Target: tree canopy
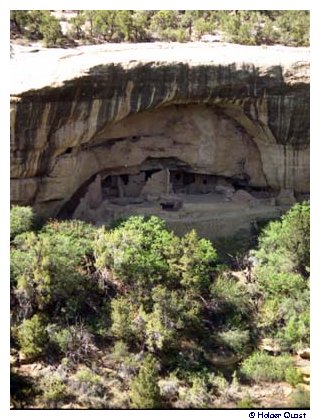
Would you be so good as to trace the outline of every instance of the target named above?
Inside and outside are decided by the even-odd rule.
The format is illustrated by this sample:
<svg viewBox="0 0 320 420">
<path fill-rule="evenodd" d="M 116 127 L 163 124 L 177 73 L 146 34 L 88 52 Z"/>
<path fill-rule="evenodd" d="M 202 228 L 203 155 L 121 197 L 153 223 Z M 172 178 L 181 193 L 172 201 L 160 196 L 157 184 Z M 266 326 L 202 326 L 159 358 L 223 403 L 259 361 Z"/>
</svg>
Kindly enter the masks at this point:
<svg viewBox="0 0 320 420">
<path fill-rule="evenodd" d="M 49 221 L 36 229 L 33 223 L 34 215 L 31 208 L 15 207 L 11 208 L 11 319 L 12 349 L 28 360 L 59 367 L 53 376 L 41 377 L 33 394 L 15 393 L 16 397 L 24 399 L 36 394 L 43 407 L 59 406 L 70 398 L 88 407 L 109 407 L 110 396 L 104 382 L 111 380 L 117 390 L 115 395 L 123 395 L 123 399 L 115 403 L 115 407 L 150 408 L 169 407 L 173 404 L 170 394 L 180 382 L 184 391 L 178 395 L 185 407 L 212 407 L 217 396 L 222 394 L 227 382 L 216 362 L 220 357 L 241 361 L 240 365 L 233 364 L 233 375 L 241 380 L 254 382 L 286 380 L 294 386 L 302 380 L 293 366 L 290 353 L 308 347 L 310 338 L 309 315 L 309 202 L 294 205 L 280 220 L 270 222 L 260 234 L 257 247 L 250 253 L 254 262 L 251 280 L 219 263 L 219 255 L 212 243 L 192 231 L 181 237 L 168 230 L 164 221 L 154 216 L 148 217 L 136 216 L 120 222 L 112 228 L 96 227 L 81 221 Z M 278 359 L 257 350 L 260 339 L 274 339 L 283 355 Z M 109 379 L 104 373 L 106 368 L 113 373 Z M 168 385 L 159 387 L 163 381 Z"/>
<path fill-rule="evenodd" d="M 258 10 L 234 10 L 230 11 L 218 10 L 79 10 L 73 11 L 73 15 L 68 22 L 69 29 L 66 38 L 73 40 L 91 43 L 102 42 L 139 42 L 156 40 L 181 42 L 199 40 L 204 34 L 218 35 L 222 41 L 248 45 L 275 44 L 282 44 L 292 46 L 309 46 L 310 18 L 309 11 L 299 10 L 270 11 Z M 63 43 L 63 38 L 59 21 L 48 11 L 40 11 L 32 10 L 16 11 L 12 10 L 10 15 L 11 29 L 11 36 L 25 36 L 30 39 L 43 39 L 46 45 L 51 47 Z"/>
</svg>

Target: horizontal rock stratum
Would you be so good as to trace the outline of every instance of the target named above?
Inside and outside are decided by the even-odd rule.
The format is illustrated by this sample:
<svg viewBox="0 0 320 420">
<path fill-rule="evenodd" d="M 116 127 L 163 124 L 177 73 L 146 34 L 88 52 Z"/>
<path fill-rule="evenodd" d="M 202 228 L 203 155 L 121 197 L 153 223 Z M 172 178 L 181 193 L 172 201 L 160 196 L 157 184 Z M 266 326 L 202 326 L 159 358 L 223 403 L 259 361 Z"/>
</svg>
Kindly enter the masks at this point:
<svg viewBox="0 0 320 420">
<path fill-rule="evenodd" d="M 264 191 L 289 200 L 309 191 L 309 49 L 278 46 L 262 47 L 202 43 L 176 44 L 151 43 L 147 44 L 109 44 L 68 49 L 42 50 L 35 52 L 16 47 L 11 63 L 11 199 L 14 204 L 32 205 L 39 214 L 47 218 L 73 213 L 97 175 L 110 183 L 131 182 L 126 176 L 145 173 L 146 181 L 152 171 L 166 169 L 179 176 L 177 172 L 210 176 L 210 180 L 184 178 L 186 183 L 213 182 L 223 179 L 237 188 L 241 186 L 251 193 Z M 120 181 L 111 177 L 122 176 Z M 98 219 L 104 221 L 100 211 Z M 134 191 L 139 196 L 138 186 Z"/>
</svg>

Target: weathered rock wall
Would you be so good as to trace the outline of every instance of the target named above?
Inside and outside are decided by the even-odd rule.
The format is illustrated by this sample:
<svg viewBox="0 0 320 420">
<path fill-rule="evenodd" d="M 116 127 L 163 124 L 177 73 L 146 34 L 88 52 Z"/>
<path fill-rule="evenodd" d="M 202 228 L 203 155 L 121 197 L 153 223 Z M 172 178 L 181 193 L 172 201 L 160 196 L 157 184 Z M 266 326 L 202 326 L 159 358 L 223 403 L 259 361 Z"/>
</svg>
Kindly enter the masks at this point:
<svg viewBox="0 0 320 420">
<path fill-rule="evenodd" d="M 219 64 L 219 57 L 213 57 L 204 63 L 190 62 L 156 62 L 104 63 L 88 67 L 83 74 L 71 76 L 57 86 L 47 85 L 35 90 L 20 91 L 14 88 L 11 100 L 11 199 L 13 203 L 32 204 L 44 217 L 55 216 L 81 186 L 100 171 L 116 172 L 121 168 L 136 168 L 149 158 L 177 158 L 189 165 L 197 172 L 220 175 L 232 178 L 246 174 L 249 184 L 256 187 L 270 187 L 276 190 L 284 188 L 300 192 L 309 192 L 309 64 L 307 60 L 294 60 L 285 65 L 273 58 L 261 65 L 255 60 L 233 62 L 231 54 L 229 60 Z"/>
</svg>

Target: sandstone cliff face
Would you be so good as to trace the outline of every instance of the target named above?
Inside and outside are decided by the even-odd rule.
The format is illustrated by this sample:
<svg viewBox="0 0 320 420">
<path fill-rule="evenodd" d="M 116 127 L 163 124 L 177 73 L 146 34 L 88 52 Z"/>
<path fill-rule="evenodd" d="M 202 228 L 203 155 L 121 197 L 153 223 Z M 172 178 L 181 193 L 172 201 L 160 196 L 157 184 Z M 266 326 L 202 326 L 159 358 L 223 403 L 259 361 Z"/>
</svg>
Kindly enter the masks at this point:
<svg viewBox="0 0 320 420">
<path fill-rule="evenodd" d="M 57 72 L 50 82 L 50 75 L 32 83 L 21 83 L 23 76 L 14 76 L 11 101 L 11 199 L 13 203 L 33 205 L 38 213 L 46 217 L 56 217 L 81 188 L 98 174 L 134 173 L 151 159 L 175 159 L 196 172 L 234 179 L 245 179 L 251 188 L 270 188 L 278 192 L 282 189 L 292 190 L 296 193 L 307 193 L 309 189 L 309 65 L 307 50 L 303 49 L 242 47 L 235 60 L 232 53 L 235 47 L 228 46 L 191 48 L 177 46 L 166 51 L 156 45 L 152 48 L 148 46 L 148 58 L 139 56 L 141 47 L 133 51 L 106 52 L 87 47 L 82 54 L 75 52 L 48 59 L 48 67 L 58 62 L 57 68 L 69 69 L 64 75 Z M 43 65 L 38 69 L 35 61 L 28 64 L 35 71 L 43 71 Z M 178 56 L 179 48 L 185 48 L 185 56 Z M 45 52 L 39 52 L 39 57 L 46 61 Z M 12 65 L 18 67 L 18 58 Z M 135 54 L 139 60 L 132 61 Z M 197 58 L 191 58 L 196 51 Z M 81 57 L 88 65 L 81 63 Z"/>
</svg>

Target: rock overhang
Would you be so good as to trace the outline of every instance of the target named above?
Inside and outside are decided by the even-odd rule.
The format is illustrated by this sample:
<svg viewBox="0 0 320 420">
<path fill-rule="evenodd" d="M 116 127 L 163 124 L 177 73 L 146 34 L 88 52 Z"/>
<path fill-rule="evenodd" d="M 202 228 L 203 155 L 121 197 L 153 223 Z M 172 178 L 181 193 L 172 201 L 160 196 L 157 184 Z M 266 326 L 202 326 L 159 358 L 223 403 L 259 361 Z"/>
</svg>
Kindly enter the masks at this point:
<svg viewBox="0 0 320 420">
<path fill-rule="evenodd" d="M 142 43 L 140 44 L 106 44 L 95 46 L 85 46 L 72 49 L 41 49 L 31 54 L 32 48 L 21 47 L 13 54 L 10 82 L 12 95 L 18 95 L 31 90 L 37 90 L 49 86 L 61 87 L 65 81 L 86 75 L 90 69 L 96 67 L 96 73 L 98 77 L 100 64 L 120 64 L 123 69 L 133 68 L 141 64 L 149 64 L 155 67 L 162 65 L 184 63 L 190 67 L 202 65 L 227 66 L 232 64 L 239 69 L 244 65 L 259 68 L 262 73 L 273 67 L 283 68 L 283 75 L 287 84 L 300 82 L 308 84 L 309 76 L 309 48 L 300 47 L 295 48 L 280 46 L 245 46 L 222 43 L 217 44 L 189 43 L 184 44 L 176 43 Z"/>
<path fill-rule="evenodd" d="M 31 87 L 31 81 L 26 82 L 20 94 L 17 83 L 12 98 L 13 115 L 11 131 L 12 137 L 12 178 L 13 202 L 32 204 L 47 216 L 55 215 L 86 181 L 102 171 L 112 171 L 112 165 L 136 167 L 149 157 L 162 158 L 168 153 L 177 158 L 182 155 L 185 162 L 196 170 L 226 176 L 234 176 L 235 158 L 242 162 L 246 153 L 248 157 L 245 163 L 252 185 L 263 187 L 268 186 L 276 190 L 287 189 L 305 193 L 309 188 L 309 72 L 308 49 L 283 47 L 203 46 L 170 46 L 166 49 L 157 44 L 137 47 L 117 46 L 84 47 L 76 52 L 55 52 L 56 67 L 50 77 L 50 70 Z M 232 163 L 228 156 L 234 147 L 240 150 L 239 156 L 235 154 Z M 225 171 L 220 165 L 222 159 L 226 160 Z M 159 119 L 167 119 L 168 124 L 160 124 Z M 185 148 L 190 148 L 190 157 L 185 152 Z"/>
</svg>

